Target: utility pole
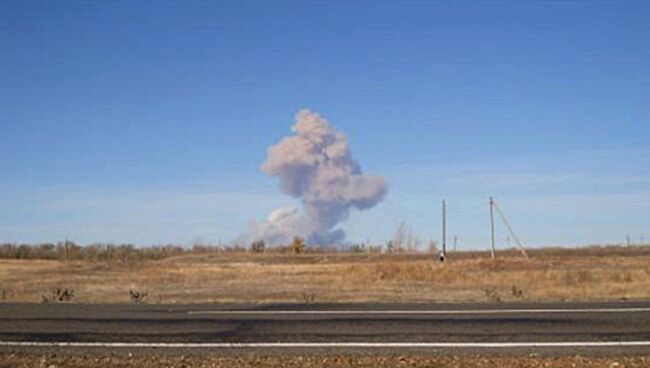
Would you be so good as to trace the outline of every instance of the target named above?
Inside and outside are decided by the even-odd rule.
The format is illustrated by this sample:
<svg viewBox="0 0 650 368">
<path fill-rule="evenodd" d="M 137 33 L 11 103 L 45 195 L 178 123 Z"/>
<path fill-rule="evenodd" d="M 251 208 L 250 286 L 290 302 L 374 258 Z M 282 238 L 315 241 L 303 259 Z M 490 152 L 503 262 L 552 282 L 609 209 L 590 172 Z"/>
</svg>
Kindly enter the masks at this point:
<svg viewBox="0 0 650 368">
<path fill-rule="evenodd" d="M 494 216 L 494 202 L 493 197 L 490 197 L 489 200 L 490 223 L 490 230 L 491 236 L 490 240 L 491 250 L 491 258 L 495 260 L 495 237 Z"/>
<path fill-rule="evenodd" d="M 442 251 L 440 257 L 440 261 L 444 263 L 446 256 L 446 203 L 444 199 L 442 202 Z"/>
<path fill-rule="evenodd" d="M 454 234 L 453 241 L 453 249 L 455 253 L 457 251 L 457 247 L 458 237 L 455 235 Z"/>
</svg>

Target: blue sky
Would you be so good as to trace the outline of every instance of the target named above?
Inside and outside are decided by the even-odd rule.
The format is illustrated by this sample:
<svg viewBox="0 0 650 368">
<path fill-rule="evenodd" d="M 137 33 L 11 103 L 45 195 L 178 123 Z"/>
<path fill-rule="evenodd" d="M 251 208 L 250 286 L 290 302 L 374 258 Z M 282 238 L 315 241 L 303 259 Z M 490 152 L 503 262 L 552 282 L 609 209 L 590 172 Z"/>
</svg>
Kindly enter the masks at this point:
<svg viewBox="0 0 650 368">
<path fill-rule="evenodd" d="M 439 239 L 439 200 L 448 199 L 450 233 L 458 236 L 462 248 L 481 248 L 487 244 L 487 197 L 494 194 L 523 240 L 532 246 L 623 242 L 625 236 L 650 238 L 650 5 L 644 1 L 500 2 L 389 2 L 367 1 L 340 2 L 82 1 L 1 1 L 0 10 L 0 241 L 41 242 L 69 238 L 82 242 L 186 243 L 228 241 L 245 231 L 250 221 L 262 219 L 274 208 L 296 202 L 279 192 L 276 181 L 258 171 L 267 147 L 288 134 L 294 112 L 306 107 L 317 111 L 348 136 L 353 153 L 365 171 L 383 175 L 391 186 L 386 201 L 367 212 L 354 212 L 343 226 L 352 241 L 385 242 L 402 220 L 422 239 Z M 501 225 L 496 236 L 503 246 L 506 233 Z"/>
</svg>

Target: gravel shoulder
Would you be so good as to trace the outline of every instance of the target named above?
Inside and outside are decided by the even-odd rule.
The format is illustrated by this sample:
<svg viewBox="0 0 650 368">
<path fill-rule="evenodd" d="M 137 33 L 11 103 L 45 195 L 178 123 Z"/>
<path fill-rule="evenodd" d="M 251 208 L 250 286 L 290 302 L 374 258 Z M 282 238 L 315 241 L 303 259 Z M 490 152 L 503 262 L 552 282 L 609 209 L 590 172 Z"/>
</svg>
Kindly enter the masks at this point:
<svg viewBox="0 0 650 368">
<path fill-rule="evenodd" d="M 501 367 L 505 368 L 526 367 L 564 368 L 569 367 L 601 367 L 605 368 L 634 367 L 650 367 L 650 355 L 618 357 L 590 357 L 580 356 L 558 357 L 545 357 L 531 356 L 523 357 L 449 356 L 410 356 L 399 355 L 387 357 L 381 356 L 332 356 L 306 355 L 285 357 L 281 356 L 264 356 L 248 355 L 236 357 L 228 357 L 212 355 L 202 356 L 157 356 L 153 355 L 137 356 L 101 356 L 49 354 L 45 355 L 18 353 L 0 353 L 0 367 L 45 367 L 50 368 L 67 367 L 71 368 L 120 367 L 187 367 L 213 368 L 238 367 L 245 368 L 249 367 L 264 368 L 278 367 L 297 368 L 354 367 L 358 368 L 371 367 L 429 367 Z"/>
</svg>

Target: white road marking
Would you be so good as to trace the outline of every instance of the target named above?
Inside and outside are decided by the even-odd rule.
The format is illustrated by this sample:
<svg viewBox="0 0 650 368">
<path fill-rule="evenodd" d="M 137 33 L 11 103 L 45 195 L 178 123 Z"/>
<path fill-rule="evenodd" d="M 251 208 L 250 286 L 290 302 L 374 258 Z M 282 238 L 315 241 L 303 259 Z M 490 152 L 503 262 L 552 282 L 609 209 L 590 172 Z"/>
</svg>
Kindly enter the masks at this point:
<svg viewBox="0 0 650 368">
<path fill-rule="evenodd" d="M 355 314 L 374 315 L 455 315 L 482 314 L 501 314 L 562 313 L 633 313 L 650 312 L 650 307 L 628 308 L 582 308 L 570 309 L 566 308 L 550 309 L 483 309 L 461 310 L 210 310 L 190 311 L 186 312 L 191 315 L 275 315 L 351 315 Z"/>
<path fill-rule="evenodd" d="M 94 347 L 109 348 L 561 348 L 592 347 L 635 347 L 650 346 L 650 341 L 600 341 L 592 342 L 588 341 L 574 342 L 270 342 L 208 343 L 176 343 L 154 342 L 143 343 L 115 342 L 47 342 L 15 341 L 0 341 L 0 346 L 9 347 L 69 347 L 90 348 Z"/>
</svg>

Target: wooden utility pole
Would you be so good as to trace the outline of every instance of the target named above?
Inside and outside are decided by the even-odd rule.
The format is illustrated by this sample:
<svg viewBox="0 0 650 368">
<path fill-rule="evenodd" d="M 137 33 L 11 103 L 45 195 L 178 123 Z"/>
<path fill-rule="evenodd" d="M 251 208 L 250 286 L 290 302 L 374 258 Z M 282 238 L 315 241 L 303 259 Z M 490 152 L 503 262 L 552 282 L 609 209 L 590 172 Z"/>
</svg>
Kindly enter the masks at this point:
<svg viewBox="0 0 650 368">
<path fill-rule="evenodd" d="M 442 202 L 442 250 L 440 259 L 443 263 L 444 262 L 446 257 L 446 203 L 444 199 Z"/>
<path fill-rule="evenodd" d="M 491 236 L 490 240 L 491 250 L 491 258 L 495 260 L 495 236 L 494 215 L 494 202 L 493 197 L 490 197 L 489 200 L 490 223 L 490 230 Z"/>
</svg>

